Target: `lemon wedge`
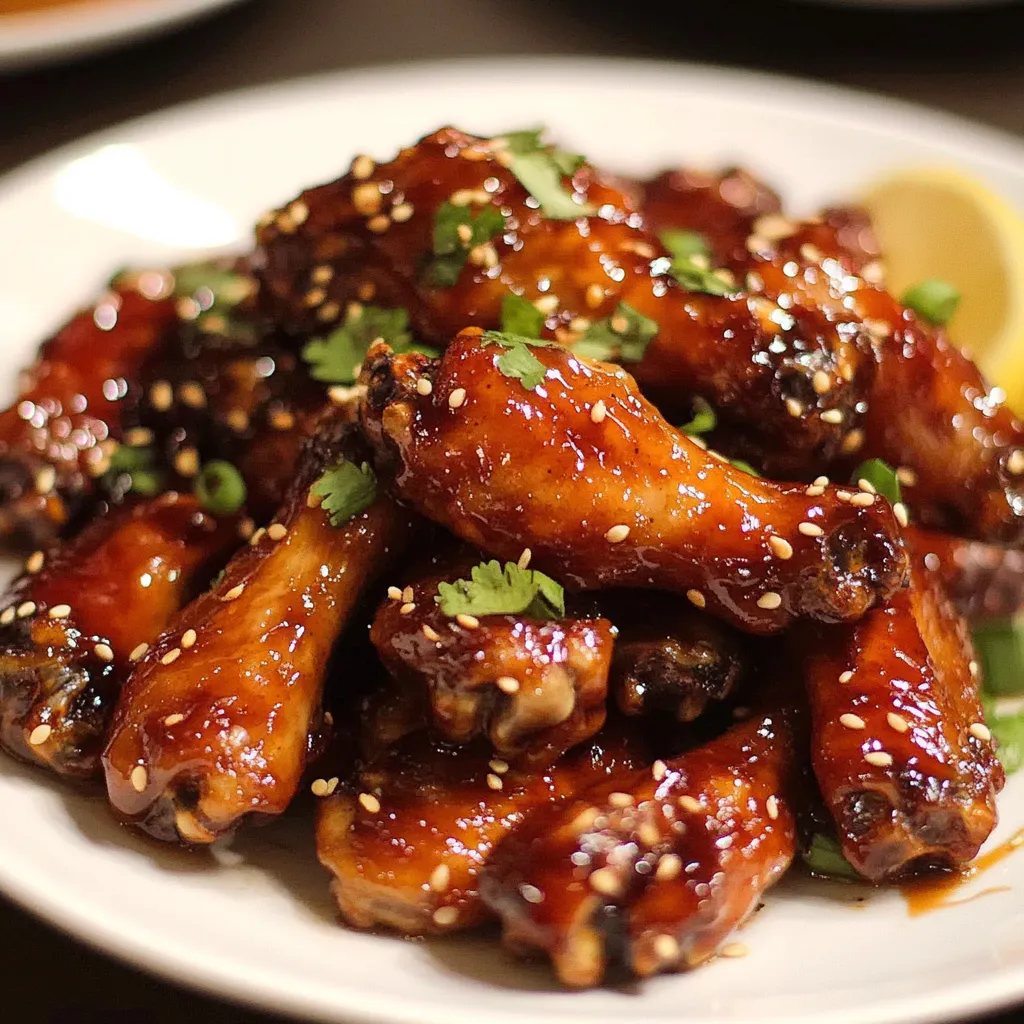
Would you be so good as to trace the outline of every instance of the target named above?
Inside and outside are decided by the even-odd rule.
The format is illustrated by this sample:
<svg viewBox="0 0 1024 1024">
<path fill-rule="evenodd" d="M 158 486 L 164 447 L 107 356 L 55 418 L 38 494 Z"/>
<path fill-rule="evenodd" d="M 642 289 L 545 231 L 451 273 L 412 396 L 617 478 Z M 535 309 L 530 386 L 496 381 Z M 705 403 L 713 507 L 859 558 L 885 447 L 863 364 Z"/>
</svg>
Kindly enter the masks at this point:
<svg viewBox="0 0 1024 1024">
<path fill-rule="evenodd" d="M 961 301 L 948 326 L 951 337 L 970 352 L 987 378 L 1007 391 L 1009 405 L 1018 413 L 1024 413 L 1024 216 L 1004 199 L 972 176 L 950 169 L 925 167 L 900 170 L 870 185 L 859 198 L 872 217 L 888 273 L 888 287 L 898 298 L 910 287 L 932 278 L 948 282 L 960 292 Z"/>
</svg>

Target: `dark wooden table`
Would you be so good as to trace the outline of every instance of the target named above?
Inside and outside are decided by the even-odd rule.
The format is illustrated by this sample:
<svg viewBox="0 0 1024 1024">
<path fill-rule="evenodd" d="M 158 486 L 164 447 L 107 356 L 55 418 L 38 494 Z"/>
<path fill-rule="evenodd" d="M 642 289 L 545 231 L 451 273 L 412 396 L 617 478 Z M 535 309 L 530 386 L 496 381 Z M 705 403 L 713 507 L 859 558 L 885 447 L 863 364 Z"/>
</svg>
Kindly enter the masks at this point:
<svg viewBox="0 0 1024 1024">
<path fill-rule="evenodd" d="M 597 5 L 579 0 L 255 0 L 221 16 L 153 42 L 82 61 L 0 79 L 0 173 L 78 135 L 157 108 L 228 89 L 310 73 L 430 57 L 524 53 L 610 54 L 704 61 L 773 70 L 847 84 L 940 107 L 1024 135 L 1024 6 L 904 15 L 808 4 L 711 0 L 700 3 L 652 0 L 636 5 Z M 104 959 L 0 900 L 0 1019 L 10 1023 L 125 1024 L 242 1024 L 272 1024 L 272 1019 L 183 992 Z M 1024 1019 L 1023 1009 L 987 1022 L 1005 1024 Z"/>
</svg>

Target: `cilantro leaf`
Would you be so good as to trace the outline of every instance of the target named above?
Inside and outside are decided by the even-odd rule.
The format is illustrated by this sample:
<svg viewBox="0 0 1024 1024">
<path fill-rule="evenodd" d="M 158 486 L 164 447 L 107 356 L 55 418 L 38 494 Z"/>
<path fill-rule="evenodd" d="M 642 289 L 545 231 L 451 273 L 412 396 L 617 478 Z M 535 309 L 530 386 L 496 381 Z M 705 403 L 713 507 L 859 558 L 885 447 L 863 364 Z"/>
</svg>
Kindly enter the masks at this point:
<svg viewBox="0 0 1024 1024">
<path fill-rule="evenodd" d="M 1017 618 L 1002 618 L 978 621 L 972 625 L 973 640 L 981 663 L 985 691 L 989 697 L 1015 696 L 1024 693 L 1024 620 Z"/>
<path fill-rule="evenodd" d="M 256 286 L 253 278 L 226 267 L 222 261 L 209 261 L 181 265 L 173 269 L 174 295 L 184 306 L 178 305 L 184 317 L 193 321 L 200 329 L 245 340 L 255 340 L 255 327 L 238 316 L 238 307 L 254 293 Z"/>
<path fill-rule="evenodd" d="M 436 210 L 433 234 L 433 258 L 427 265 L 424 277 L 429 287 L 442 288 L 452 287 L 458 280 L 472 248 L 488 241 L 504 229 L 507 218 L 495 206 L 485 206 L 475 217 L 467 206 L 458 206 L 450 202 L 445 202 Z"/>
<path fill-rule="evenodd" d="M 850 881 L 862 881 L 861 877 L 854 867 L 844 857 L 838 840 L 833 836 L 823 833 L 815 833 L 808 848 L 802 851 L 802 857 L 806 866 L 813 874 Z"/>
<path fill-rule="evenodd" d="M 509 169 L 519 182 L 538 202 L 545 216 L 554 219 L 574 220 L 581 217 L 592 216 L 598 211 L 593 205 L 576 202 L 564 187 L 562 179 L 575 173 L 584 162 L 582 157 L 560 151 L 543 143 L 541 130 L 522 130 L 508 133 L 502 137 L 503 147 L 510 157 Z"/>
<path fill-rule="evenodd" d="M 734 468 L 752 476 L 760 478 L 761 474 L 747 461 L 739 459 L 730 459 L 730 463 Z"/>
<path fill-rule="evenodd" d="M 497 360 L 497 367 L 504 376 L 519 379 L 528 390 L 532 390 L 542 383 L 546 376 L 547 368 L 532 352 L 531 348 L 557 347 L 554 343 L 534 338 L 529 338 L 506 332 L 486 331 L 480 339 L 485 344 L 495 344 L 507 349 Z"/>
<path fill-rule="evenodd" d="M 713 408 L 706 400 L 698 396 L 693 399 L 694 413 L 692 419 L 678 428 L 681 432 L 691 436 L 698 436 L 709 433 L 714 430 L 717 425 L 717 416 Z"/>
<path fill-rule="evenodd" d="M 683 262 L 691 259 L 695 256 L 702 256 L 707 257 L 710 253 L 710 246 L 706 237 L 698 232 L 681 229 L 665 229 L 658 233 L 659 239 L 672 256 L 673 260 Z"/>
<path fill-rule="evenodd" d="M 691 292 L 702 293 L 717 296 L 724 296 L 736 294 L 738 290 L 734 285 L 728 283 L 719 275 L 725 272 L 715 271 L 701 264 L 706 263 L 706 258 L 696 254 L 682 259 L 674 259 L 671 265 L 670 272 L 679 284 Z"/>
<path fill-rule="evenodd" d="M 357 306 L 350 306 L 344 322 L 327 336 L 310 340 L 302 349 L 302 358 L 309 364 L 311 377 L 319 381 L 334 384 L 352 384 L 369 347 L 376 338 L 383 338 L 397 353 L 419 351 L 431 356 L 438 355 L 436 350 L 414 343 L 408 328 L 408 313 L 404 308 L 388 309 L 372 306 Z"/>
<path fill-rule="evenodd" d="M 943 326 L 953 317 L 960 303 L 961 295 L 958 289 L 949 283 L 939 279 L 928 279 L 906 290 L 900 301 L 932 325 Z"/>
<path fill-rule="evenodd" d="M 321 506 L 329 515 L 331 523 L 335 528 L 343 525 L 372 505 L 377 495 L 377 480 L 372 468 L 365 462 L 358 466 L 343 459 L 329 469 L 311 486 L 311 494 L 322 499 Z"/>
<path fill-rule="evenodd" d="M 605 361 L 637 362 L 642 359 L 649 343 L 657 335 L 659 328 L 657 323 L 643 315 L 626 303 L 619 303 L 612 316 L 591 325 L 580 339 L 573 346 L 573 351 L 578 354 Z"/>
<path fill-rule="evenodd" d="M 439 584 L 436 600 L 443 613 L 451 618 L 464 613 L 478 617 L 507 614 L 524 614 L 537 619 L 555 619 L 565 617 L 564 590 L 555 580 L 538 571 L 521 569 L 516 563 L 506 562 L 503 568 L 496 559 L 473 566 L 470 578 Z"/>
<path fill-rule="evenodd" d="M 863 478 L 874 487 L 876 491 L 894 505 L 902 501 L 901 487 L 895 470 L 883 460 L 874 457 L 862 463 L 854 472 L 851 477 L 851 483 L 856 484 Z"/>
<path fill-rule="evenodd" d="M 501 310 L 501 320 L 502 332 L 529 338 L 539 338 L 544 325 L 544 314 L 539 310 L 528 300 L 511 292 L 503 298 Z"/>
<path fill-rule="evenodd" d="M 117 498 L 122 498 L 129 493 L 135 493 L 149 498 L 163 492 L 165 485 L 164 475 L 158 467 L 155 449 L 149 446 L 130 446 L 122 444 L 111 454 L 109 467 L 101 480 L 106 490 Z"/>
</svg>

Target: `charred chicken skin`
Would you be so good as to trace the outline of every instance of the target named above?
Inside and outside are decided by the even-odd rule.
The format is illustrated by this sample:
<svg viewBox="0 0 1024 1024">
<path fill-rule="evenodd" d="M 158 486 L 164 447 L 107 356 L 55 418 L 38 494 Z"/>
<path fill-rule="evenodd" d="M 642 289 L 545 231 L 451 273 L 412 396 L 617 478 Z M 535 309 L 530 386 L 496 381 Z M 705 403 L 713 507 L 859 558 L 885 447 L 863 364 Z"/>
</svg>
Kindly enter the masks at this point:
<svg viewBox="0 0 1024 1024">
<path fill-rule="evenodd" d="M 256 533 L 213 588 L 186 608 L 140 661 L 120 701 L 104 757 L 108 795 L 117 812 L 159 838 L 206 844 L 236 827 L 244 817 L 280 814 L 293 798 L 305 768 L 308 736 L 318 723 L 328 655 L 361 595 L 401 548 L 409 530 L 409 518 L 384 496 L 346 523 L 336 527 L 310 491 L 327 470 L 352 454 L 349 426 L 330 420 L 304 455 L 294 486 L 273 524 Z"/>
<path fill-rule="evenodd" d="M 956 868 L 971 861 L 996 824 L 995 797 L 1005 780 L 979 703 L 977 673 L 966 628 L 934 578 L 914 566 L 910 586 L 856 624 L 801 638 L 807 645 L 805 675 L 812 714 L 812 751 L 815 774 L 836 826 L 845 857 L 865 877 L 877 882 L 895 879 L 923 867 Z"/>
<path fill-rule="evenodd" d="M 505 349 L 475 328 L 458 334 L 438 363 L 416 353 L 396 356 L 381 342 L 372 347 L 363 369 L 368 391 L 363 423 L 400 497 L 466 541 L 512 562 L 528 547 L 538 568 L 580 590 L 616 586 L 653 587 L 684 593 L 695 604 L 752 632 L 771 633 L 802 615 L 833 621 L 858 617 L 901 584 L 907 560 L 889 504 L 834 489 L 782 485 L 755 478 L 711 456 L 664 421 L 622 369 L 576 357 L 559 347 L 529 349 L 543 370 L 544 381 L 532 391 L 499 368 Z"/>
<path fill-rule="evenodd" d="M 216 519 L 201 510 L 193 497 L 172 492 L 100 515 L 72 540 L 48 552 L 38 551 L 29 557 L 24 575 L 11 586 L 0 612 L 0 741 L 9 752 L 68 776 L 89 777 L 98 773 L 99 759 L 118 696 L 140 650 L 155 641 L 177 611 L 200 590 L 239 544 L 238 517 Z"/>
<path fill-rule="evenodd" d="M 505 944 L 514 950 L 539 949 L 549 954 L 560 981 L 575 988 L 599 985 L 616 950 L 630 970 L 640 977 L 696 966 L 716 953 L 734 929 L 754 910 L 762 893 L 783 875 L 795 853 L 799 772 L 796 726 L 789 710 L 775 710 L 749 718 L 706 746 L 638 772 L 623 771 L 572 800 L 537 810 L 497 848 L 485 869 L 481 885 L 484 901 L 502 919 Z"/>
<path fill-rule="evenodd" d="M 618 727 L 610 727 L 548 767 L 523 768 L 498 757 L 484 740 L 461 746 L 442 745 L 421 731 L 404 739 L 379 760 L 362 768 L 354 784 L 325 797 L 317 809 L 317 847 L 320 860 L 334 877 L 332 889 L 344 920 L 358 927 L 385 926 L 413 936 L 467 928 L 490 916 L 480 899 L 479 876 L 496 844 L 513 830 L 535 807 L 557 803 L 617 772 L 639 767 L 646 760 L 642 741 Z"/>
</svg>

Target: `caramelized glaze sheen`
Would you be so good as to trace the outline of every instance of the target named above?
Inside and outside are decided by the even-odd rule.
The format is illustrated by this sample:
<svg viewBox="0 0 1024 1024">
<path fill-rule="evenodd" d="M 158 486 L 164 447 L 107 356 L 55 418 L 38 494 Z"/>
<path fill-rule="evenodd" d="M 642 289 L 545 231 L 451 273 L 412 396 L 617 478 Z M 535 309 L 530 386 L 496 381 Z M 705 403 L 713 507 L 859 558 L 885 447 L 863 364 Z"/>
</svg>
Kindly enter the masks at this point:
<svg viewBox="0 0 1024 1024">
<path fill-rule="evenodd" d="M 131 669 L 130 655 L 139 644 L 153 643 L 177 611 L 193 597 L 239 545 L 237 516 L 217 519 L 201 511 L 193 497 L 172 492 L 111 511 L 93 520 L 73 539 L 47 552 L 41 569 L 21 575 L 2 601 L 12 621 L 0 627 L 0 741 L 9 752 L 65 775 L 80 777 L 96 775 L 105 738 L 121 688 Z M 52 618 L 50 612 L 65 605 L 71 610 L 66 616 Z M 23 617 L 14 613 L 33 609 Z"/>
<path fill-rule="evenodd" d="M 569 802 L 537 809 L 498 848 L 485 869 L 481 887 L 485 901 L 502 919 L 505 943 L 514 950 L 540 949 L 550 956 L 560 981 L 572 987 L 599 985 L 614 958 L 620 957 L 631 971 L 641 977 L 695 966 L 714 955 L 732 931 L 754 910 L 763 891 L 782 876 L 796 850 L 795 805 L 799 783 L 796 728 L 789 712 L 774 710 L 741 723 L 716 740 L 667 763 L 637 772 L 621 772 Z"/>
<path fill-rule="evenodd" d="M 436 744 L 423 731 L 396 744 L 381 760 L 363 768 L 352 786 L 323 800 L 318 807 L 317 844 L 319 859 L 334 877 L 332 889 L 344 920 L 358 927 L 383 925 L 406 934 L 427 934 L 468 928 L 489 916 L 479 897 L 479 874 L 495 846 L 536 807 L 563 800 L 619 771 L 640 767 L 645 758 L 642 742 L 617 727 L 610 727 L 550 767 L 525 769 L 497 759 L 487 743 L 452 746 Z M 368 794 L 375 802 L 359 803 L 358 794 Z"/>
<path fill-rule="evenodd" d="M 319 722 L 322 690 L 330 652 L 362 593 L 402 548 L 409 531 L 408 518 L 386 497 L 379 498 L 368 510 L 340 527 L 333 527 L 326 512 L 307 501 L 310 487 L 329 465 L 351 450 L 347 427 L 329 422 L 302 460 L 297 479 L 275 521 L 286 533 L 281 538 L 268 531 L 234 557 L 221 581 L 182 612 L 137 667 L 123 695 L 104 756 L 108 795 L 117 812 L 159 838 L 206 844 L 235 827 L 244 817 L 280 814 L 293 798 L 306 764 L 308 734 Z"/>
<path fill-rule="evenodd" d="M 504 349 L 481 338 L 479 330 L 467 329 L 452 342 L 439 364 L 415 353 L 396 357 L 380 341 L 372 347 L 363 370 L 369 390 L 362 418 L 383 467 L 393 466 L 397 493 L 420 511 L 491 554 L 514 561 L 529 547 L 536 566 L 566 584 L 583 589 L 622 586 L 688 591 L 711 612 L 754 632 L 773 633 L 804 614 L 829 621 L 856 618 L 892 592 L 903 579 L 906 561 L 890 506 L 882 500 L 865 509 L 843 500 L 834 488 L 809 497 L 804 488 L 760 480 L 712 457 L 664 421 L 621 368 L 576 358 L 559 346 L 529 350 L 545 367 L 546 380 L 533 392 L 497 367 Z M 787 539 L 794 552 L 789 560 L 772 556 L 771 537 Z M 419 394 L 415 382 L 423 376 L 432 382 L 431 395 Z M 607 410 L 602 422 L 594 422 L 591 412 L 599 400 Z M 454 409 L 451 397 L 464 390 L 465 400 Z M 799 528 L 802 523 L 822 536 L 807 536 Z"/>
<path fill-rule="evenodd" d="M 935 579 L 914 566 L 910 586 L 856 624 L 797 639 L 806 644 L 805 674 L 813 721 L 812 751 L 814 770 L 837 829 L 845 857 L 866 877 L 877 882 L 894 879 L 920 868 L 936 866 L 956 868 L 971 860 L 996 824 L 995 797 L 1005 778 L 987 733 L 972 735 L 971 726 L 984 721 L 976 679 L 970 669 L 972 654 L 966 628 Z M 892 763 L 871 764 L 865 757 L 887 755 Z"/>
</svg>

